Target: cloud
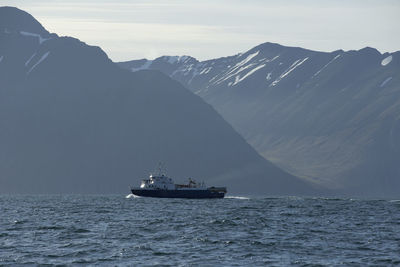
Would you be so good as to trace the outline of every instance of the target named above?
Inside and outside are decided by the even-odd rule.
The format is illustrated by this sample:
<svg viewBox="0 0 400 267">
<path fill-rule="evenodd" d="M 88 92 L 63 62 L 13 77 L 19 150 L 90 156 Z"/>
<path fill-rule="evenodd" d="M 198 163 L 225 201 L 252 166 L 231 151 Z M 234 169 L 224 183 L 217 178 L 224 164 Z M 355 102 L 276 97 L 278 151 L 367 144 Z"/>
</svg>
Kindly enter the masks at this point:
<svg viewBox="0 0 400 267">
<path fill-rule="evenodd" d="M 132 56 L 141 57 L 151 55 L 178 54 L 187 54 L 203 59 L 229 55 L 246 50 L 258 44 L 266 41 L 324 51 L 358 49 L 368 45 L 384 51 L 399 51 L 400 35 L 396 34 L 399 22 L 400 2 L 391 0 L 381 1 L 372 0 L 328 1 L 305 0 L 301 1 L 253 0 L 245 1 L 233 0 L 205 1 L 181 0 L 124 0 L 107 1 L 103 0 L 74 0 L 66 1 L 44 0 L 27 1 L 17 0 L 11 1 L 3 0 L 3 4 L 8 2 L 28 11 L 34 16 L 48 29 L 59 34 L 74 36 L 88 43 L 100 46 L 115 60 L 129 60 Z"/>
<path fill-rule="evenodd" d="M 226 49 L 225 45 L 227 41 L 239 43 L 240 33 L 227 27 L 203 25 L 177 24 L 143 23 L 128 23 L 99 21 L 76 19 L 68 19 L 48 18 L 40 20 L 43 25 L 52 32 L 56 32 L 62 36 L 73 36 L 91 45 L 101 46 L 109 55 L 114 60 L 121 60 L 128 59 L 124 54 L 139 57 L 155 57 L 167 54 L 174 54 L 178 55 L 187 54 L 200 53 L 200 47 L 203 51 L 210 50 L 210 47 L 220 47 L 214 51 L 208 51 L 210 55 L 220 56 L 220 49 Z M 249 34 L 248 38 L 245 38 L 246 43 L 251 39 L 256 39 L 256 35 Z"/>
</svg>

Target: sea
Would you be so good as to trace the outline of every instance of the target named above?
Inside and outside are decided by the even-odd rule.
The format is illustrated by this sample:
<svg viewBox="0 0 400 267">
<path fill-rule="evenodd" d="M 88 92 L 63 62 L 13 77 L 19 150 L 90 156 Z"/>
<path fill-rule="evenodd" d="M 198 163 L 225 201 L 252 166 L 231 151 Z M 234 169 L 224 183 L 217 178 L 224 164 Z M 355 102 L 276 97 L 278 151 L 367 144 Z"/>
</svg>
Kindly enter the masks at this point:
<svg viewBox="0 0 400 267">
<path fill-rule="evenodd" d="M 378 200 L 326 198 L 276 197 L 260 198 L 229 196 L 223 199 L 205 200 L 142 198 L 130 195 L 0 195 L 0 265 L 46 265 L 119 266 L 400 266 L 400 200 Z"/>
</svg>

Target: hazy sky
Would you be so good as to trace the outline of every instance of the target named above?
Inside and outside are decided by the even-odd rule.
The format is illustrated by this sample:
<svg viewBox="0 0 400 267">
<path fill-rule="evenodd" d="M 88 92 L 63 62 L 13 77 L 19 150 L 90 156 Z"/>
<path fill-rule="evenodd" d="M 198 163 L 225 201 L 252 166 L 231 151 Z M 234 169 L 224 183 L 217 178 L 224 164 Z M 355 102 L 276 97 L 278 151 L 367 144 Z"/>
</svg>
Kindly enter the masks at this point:
<svg viewBox="0 0 400 267">
<path fill-rule="evenodd" d="M 45 28 L 62 36 L 73 36 L 89 44 L 101 46 L 113 61 L 118 61 L 142 58 L 153 58 L 163 55 L 191 55 L 201 60 L 230 55 L 245 51 L 263 42 L 273 42 L 291 46 L 299 46 L 310 49 L 324 51 L 360 49 L 366 46 L 374 47 L 383 52 L 390 52 L 400 50 L 400 0 L 338 0 L 334 1 L 322 0 L 200 0 L 116 0 L 112 1 L 98 0 L 70 0 L 66 1 L 50 0 L 0 0 L 1 5 L 15 6 L 32 14 Z"/>
</svg>

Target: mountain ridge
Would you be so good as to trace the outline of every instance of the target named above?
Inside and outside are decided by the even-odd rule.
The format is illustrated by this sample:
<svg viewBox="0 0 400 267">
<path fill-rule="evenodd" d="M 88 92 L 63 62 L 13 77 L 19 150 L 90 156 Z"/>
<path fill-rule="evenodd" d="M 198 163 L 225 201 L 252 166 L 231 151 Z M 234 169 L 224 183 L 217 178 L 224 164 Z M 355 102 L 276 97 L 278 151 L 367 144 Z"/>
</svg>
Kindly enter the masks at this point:
<svg viewBox="0 0 400 267">
<path fill-rule="evenodd" d="M 294 175 L 324 186 L 352 194 L 364 196 L 376 193 L 380 196 L 389 195 L 399 196 L 400 178 L 398 143 L 386 144 L 388 140 L 400 138 L 397 125 L 400 114 L 399 57 L 400 51 L 382 54 L 374 48 L 366 47 L 359 50 L 322 52 L 295 47 L 289 47 L 267 42 L 236 55 L 203 61 L 194 60 L 167 65 L 168 57 L 162 57 L 134 66 L 138 69 L 145 64 L 147 69 L 158 69 L 181 83 L 213 106 L 261 155 Z M 130 65 L 136 61 L 117 63 L 125 69 L 130 69 Z"/>
<path fill-rule="evenodd" d="M 9 6 L 5 6 L 0 8 L 0 24 L 4 31 L 20 31 L 25 30 L 23 31 L 49 36 L 50 34 L 33 16 L 26 12 L 17 8 Z"/>
<path fill-rule="evenodd" d="M 171 176 L 181 178 L 190 176 L 201 179 L 210 184 L 227 186 L 230 193 L 270 195 L 314 194 L 321 191 L 276 167 L 257 154 L 210 105 L 161 72 L 152 70 L 142 70 L 134 73 L 118 68 L 99 47 L 91 46 L 71 37 L 61 37 L 41 31 L 37 21 L 27 13 L 14 8 L 0 8 L 0 13 L 12 18 L 23 16 L 30 19 L 33 27 L 25 29 L 14 19 L 9 23 L 0 23 L 0 118 L 0 144 L 2 148 L 0 155 L 0 193 L 115 193 L 128 192 L 129 185 L 135 185 L 161 160 L 167 164 Z M 18 23 L 13 29 L 11 22 Z"/>
</svg>

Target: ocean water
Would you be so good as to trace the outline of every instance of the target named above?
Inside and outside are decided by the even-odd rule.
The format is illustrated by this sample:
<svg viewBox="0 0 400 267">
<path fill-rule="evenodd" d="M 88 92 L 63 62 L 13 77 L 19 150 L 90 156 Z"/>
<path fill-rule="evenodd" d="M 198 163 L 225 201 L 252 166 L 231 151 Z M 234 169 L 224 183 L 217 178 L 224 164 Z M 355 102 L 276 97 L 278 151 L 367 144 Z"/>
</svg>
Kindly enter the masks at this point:
<svg viewBox="0 0 400 267">
<path fill-rule="evenodd" d="M 111 195 L 25 196 L 19 195 L 15 196 L 1 195 L 0 200 L 0 265 L 40 264 L 149 266 L 153 265 L 178 266 L 315 266 L 322 265 L 335 266 L 339 265 L 352 266 L 391 266 L 400 265 L 400 200 L 331 199 L 286 197 L 278 198 L 252 198 L 230 197 L 224 199 L 208 200 L 138 198 L 122 195 Z"/>
</svg>

